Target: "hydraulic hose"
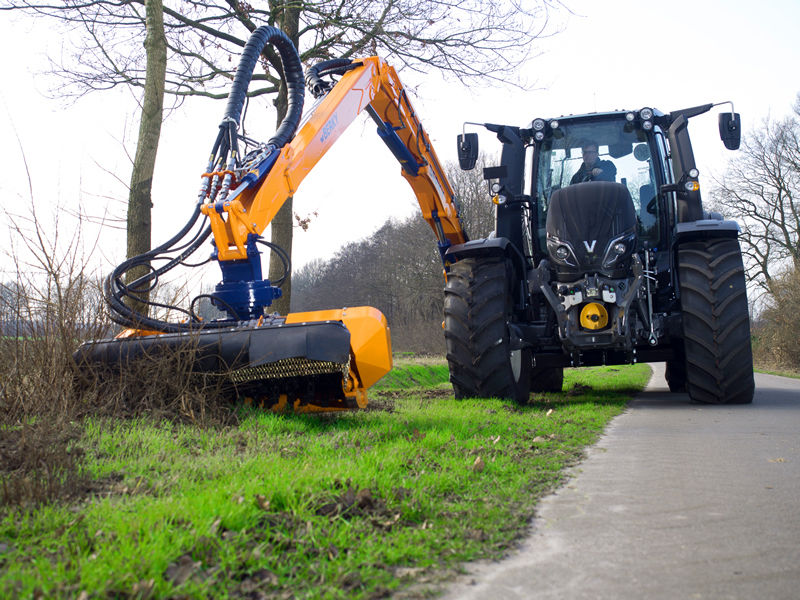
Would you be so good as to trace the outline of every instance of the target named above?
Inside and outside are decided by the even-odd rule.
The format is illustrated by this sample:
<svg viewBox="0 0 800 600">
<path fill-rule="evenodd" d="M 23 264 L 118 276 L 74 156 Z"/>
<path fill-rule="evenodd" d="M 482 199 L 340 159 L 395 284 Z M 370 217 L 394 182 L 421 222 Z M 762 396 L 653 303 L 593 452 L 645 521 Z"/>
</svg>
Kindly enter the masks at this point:
<svg viewBox="0 0 800 600">
<path fill-rule="evenodd" d="M 317 100 L 326 94 L 332 88 L 333 83 L 322 79 L 323 75 L 342 74 L 351 68 L 353 61 L 349 59 L 339 58 L 320 62 L 309 68 L 306 75 L 306 87 Z"/>
<path fill-rule="evenodd" d="M 201 198 L 187 224 L 171 239 L 150 251 L 126 260 L 114 269 L 104 282 L 104 295 L 113 321 L 123 326 L 169 332 L 177 332 L 213 328 L 230 327 L 230 322 L 192 322 L 193 309 L 186 310 L 150 301 L 147 305 L 173 309 L 190 316 L 189 322 L 173 323 L 152 318 L 127 306 L 123 299 L 154 287 L 159 276 L 182 263 L 206 241 L 211 234 L 211 227 L 205 227 L 187 242 L 180 245 L 198 221 L 202 202 Z M 276 27 L 264 26 L 254 31 L 247 43 L 237 69 L 220 129 L 213 146 L 209 172 L 218 164 L 221 168 L 225 163 L 225 157 L 230 153 L 232 160 L 238 160 L 237 133 L 248 89 L 258 59 L 268 44 L 276 48 L 281 60 L 285 84 L 287 88 L 287 113 L 268 144 L 279 149 L 292 140 L 301 120 L 305 90 L 302 64 L 296 49 L 287 35 Z M 150 267 L 150 271 L 130 284 L 122 283 L 126 272 L 139 265 L 150 265 L 150 261 L 166 259 L 168 263 L 158 268 Z M 280 256 L 289 269 L 288 257 Z M 171 257 L 163 255 L 175 252 L 180 254 Z"/>
<path fill-rule="evenodd" d="M 257 61 L 267 44 L 273 45 L 277 50 L 281 59 L 287 91 L 287 113 L 274 135 L 268 142 L 279 148 L 285 145 L 294 135 L 301 119 L 304 99 L 304 82 L 302 65 L 297 51 L 289 37 L 282 30 L 269 26 L 263 26 L 256 29 L 252 34 L 246 45 L 237 68 L 224 116 L 224 121 L 233 121 L 239 124 L 247 92 Z"/>
</svg>

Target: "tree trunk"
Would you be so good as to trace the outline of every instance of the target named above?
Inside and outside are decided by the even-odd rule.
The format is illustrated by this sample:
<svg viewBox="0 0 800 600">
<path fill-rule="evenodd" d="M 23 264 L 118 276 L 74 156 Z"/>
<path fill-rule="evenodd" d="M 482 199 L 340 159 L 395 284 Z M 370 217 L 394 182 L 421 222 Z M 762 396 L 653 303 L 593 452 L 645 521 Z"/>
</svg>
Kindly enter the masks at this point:
<svg viewBox="0 0 800 600">
<path fill-rule="evenodd" d="M 293 198 L 289 197 L 271 222 L 271 241 L 285 250 L 288 256 L 292 255 L 293 226 Z M 301 8 L 289 5 L 283 8 L 277 19 L 277 24 L 287 35 L 297 48 L 299 44 L 299 19 Z M 281 314 L 286 314 L 290 311 L 291 295 L 291 272 L 286 277 L 282 286 L 283 296 L 273 303 L 272 309 Z M 286 114 L 288 106 L 287 88 L 282 81 L 275 103 L 277 110 L 277 125 L 279 125 Z M 274 281 L 283 275 L 283 264 L 277 255 L 272 251 L 270 258 L 268 277 L 270 281 Z"/>
<path fill-rule="evenodd" d="M 127 220 L 127 258 L 139 255 L 151 249 L 151 215 L 152 201 L 151 196 L 152 182 L 161 129 L 167 60 L 163 18 L 163 0 L 145 0 L 146 18 L 146 36 L 144 44 L 146 53 L 146 76 L 137 145 L 130 184 Z M 132 301 L 132 308 L 147 315 L 148 292 L 139 293 L 140 302 Z M 143 266 L 126 272 L 126 284 L 148 272 L 147 267 Z"/>
</svg>

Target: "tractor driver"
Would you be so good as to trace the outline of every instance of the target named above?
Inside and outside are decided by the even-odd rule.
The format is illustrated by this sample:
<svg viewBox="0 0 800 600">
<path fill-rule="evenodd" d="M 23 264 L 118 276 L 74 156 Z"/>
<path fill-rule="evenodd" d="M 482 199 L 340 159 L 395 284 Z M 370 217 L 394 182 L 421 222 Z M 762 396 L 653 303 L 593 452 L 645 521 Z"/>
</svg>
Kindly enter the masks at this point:
<svg viewBox="0 0 800 600">
<path fill-rule="evenodd" d="M 570 184 L 574 184 L 591 181 L 606 181 L 615 182 L 617 169 L 612 162 L 607 160 L 599 160 L 599 148 L 597 144 L 593 142 L 586 142 L 582 147 L 582 154 L 583 162 L 578 170 L 571 179 Z"/>
</svg>

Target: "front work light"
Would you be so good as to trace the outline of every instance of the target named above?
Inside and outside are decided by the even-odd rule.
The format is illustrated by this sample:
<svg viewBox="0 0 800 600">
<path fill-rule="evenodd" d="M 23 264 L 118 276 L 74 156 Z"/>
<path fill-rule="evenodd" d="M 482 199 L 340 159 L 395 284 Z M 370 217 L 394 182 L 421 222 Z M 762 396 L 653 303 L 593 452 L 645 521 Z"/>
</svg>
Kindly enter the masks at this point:
<svg viewBox="0 0 800 600">
<path fill-rule="evenodd" d="M 559 260 L 565 261 L 569 258 L 570 254 L 569 250 L 565 245 L 561 245 L 556 248 L 555 253 L 556 258 L 561 259 Z"/>
<path fill-rule="evenodd" d="M 699 190 L 699 182 L 695 181 L 687 181 L 685 184 L 685 189 L 690 192 Z"/>
</svg>

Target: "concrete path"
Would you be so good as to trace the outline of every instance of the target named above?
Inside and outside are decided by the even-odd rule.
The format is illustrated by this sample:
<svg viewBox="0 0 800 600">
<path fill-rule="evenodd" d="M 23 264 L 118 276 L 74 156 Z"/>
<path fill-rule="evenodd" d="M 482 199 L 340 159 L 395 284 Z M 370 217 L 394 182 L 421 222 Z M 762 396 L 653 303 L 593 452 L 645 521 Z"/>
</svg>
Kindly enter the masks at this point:
<svg viewBox="0 0 800 600">
<path fill-rule="evenodd" d="M 656 364 L 649 386 L 611 426 L 565 486 L 542 501 L 530 535 L 516 554 L 499 563 L 477 563 L 446 592 L 446 599 L 616 599 L 621 598 L 800 599 L 800 380 L 756 374 L 756 394 L 753 406 L 711 406 L 690 404 L 686 394 L 669 394 L 663 376 L 663 365 Z"/>
</svg>

